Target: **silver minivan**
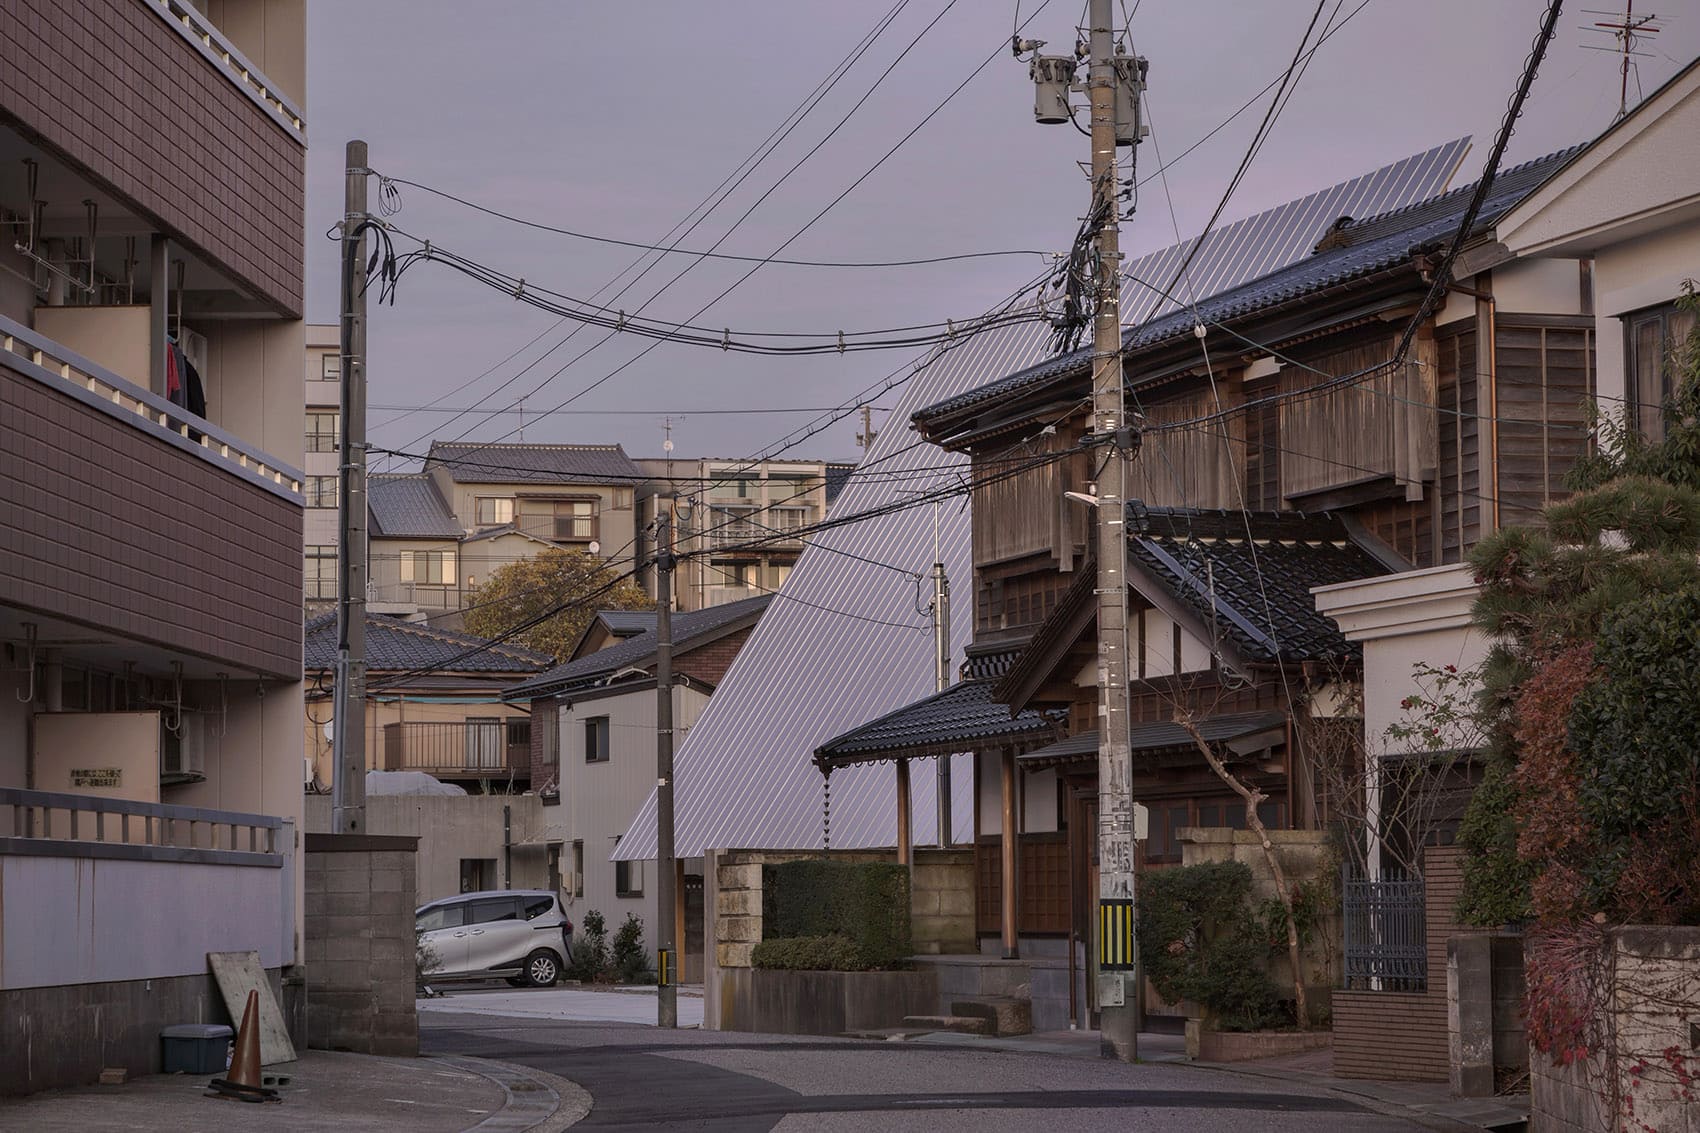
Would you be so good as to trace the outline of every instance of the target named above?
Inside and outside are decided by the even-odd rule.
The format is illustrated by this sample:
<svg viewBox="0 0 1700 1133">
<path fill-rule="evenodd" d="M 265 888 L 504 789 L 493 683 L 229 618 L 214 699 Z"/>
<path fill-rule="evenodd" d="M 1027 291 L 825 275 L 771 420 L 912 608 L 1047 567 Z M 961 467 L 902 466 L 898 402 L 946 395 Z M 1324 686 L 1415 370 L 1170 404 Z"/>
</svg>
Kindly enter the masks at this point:
<svg viewBox="0 0 1700 1133">
<path fill-rule="evenodd" d="M 558 982 L 570 952 L 573 927 L 553 893 L 545 889 L 470 892 L 428 903 L 415 910 L 423 963 L 428 956 L 431 966 L 420 972 L 420 980 L 504 978 L 516 986 L 548 987 Z"/>
</svg>

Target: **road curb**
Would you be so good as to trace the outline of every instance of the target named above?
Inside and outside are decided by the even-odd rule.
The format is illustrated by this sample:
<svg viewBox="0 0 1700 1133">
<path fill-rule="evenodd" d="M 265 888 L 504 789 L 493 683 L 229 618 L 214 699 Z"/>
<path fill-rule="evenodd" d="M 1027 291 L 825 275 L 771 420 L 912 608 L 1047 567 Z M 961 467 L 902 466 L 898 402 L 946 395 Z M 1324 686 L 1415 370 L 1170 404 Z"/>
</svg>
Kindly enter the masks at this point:
<svg viewBox="0 0 1700 1133">
<path fill-rule="evenodd" d="M 581 1121 L 590 1113 L 593 1102 L 588 1092 L 570 1080 L 525 1066 L 490 1059 L 445 1055 L 429 1055 L 432 1061 L 483 1077 L 500 1087 L 505 1094 L 502 1109 L 467 1129 L 466 1133 L 558 1133 Z"/>
</svg>

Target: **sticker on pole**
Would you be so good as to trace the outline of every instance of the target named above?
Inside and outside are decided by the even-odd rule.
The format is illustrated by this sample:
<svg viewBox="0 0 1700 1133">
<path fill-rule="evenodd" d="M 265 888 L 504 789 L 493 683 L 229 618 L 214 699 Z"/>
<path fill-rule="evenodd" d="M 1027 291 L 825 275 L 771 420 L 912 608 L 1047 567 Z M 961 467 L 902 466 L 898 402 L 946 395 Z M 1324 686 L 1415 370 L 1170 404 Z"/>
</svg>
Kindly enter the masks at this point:
<svg viewBox="0 0 1700 1133">
<path fill-rule="evenodd" d="M 1099 915 L 1100 971 L 1132 971 L 1135 967 L 1135 942 L 1134 901 L 1129 898 L 1101 898 L 1098 903 Z"/>
</svg>

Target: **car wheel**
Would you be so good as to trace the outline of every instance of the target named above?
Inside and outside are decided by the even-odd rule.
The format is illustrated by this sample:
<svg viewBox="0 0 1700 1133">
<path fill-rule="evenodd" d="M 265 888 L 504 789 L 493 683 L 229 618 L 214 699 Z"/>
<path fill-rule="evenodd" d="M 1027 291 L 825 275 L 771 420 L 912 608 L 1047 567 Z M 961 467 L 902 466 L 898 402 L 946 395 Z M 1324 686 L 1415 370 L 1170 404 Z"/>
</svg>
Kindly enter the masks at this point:
<svg viewBox="0 0 1700 1133">
<path fill-rule="evenodd" d="M 556 983 L 560 974 L 560 962 L 555 953 L 547 949 L 537 949 L 526 959 L 525 980 L 531 987 L 549 987 Z"/>
</svg>

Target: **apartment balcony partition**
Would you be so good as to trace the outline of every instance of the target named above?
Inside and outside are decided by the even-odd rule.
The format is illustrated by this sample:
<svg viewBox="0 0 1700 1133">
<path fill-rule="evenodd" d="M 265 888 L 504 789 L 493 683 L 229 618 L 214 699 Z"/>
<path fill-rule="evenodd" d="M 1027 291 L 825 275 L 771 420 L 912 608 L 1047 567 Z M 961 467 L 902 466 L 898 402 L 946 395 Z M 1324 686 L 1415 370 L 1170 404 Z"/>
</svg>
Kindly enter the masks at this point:
<svg viewBox="0 0 1700 1133">
<path fill-rule="evenodd" d="M 406 722 L 385 724 L 383 730 L 382 770 L 420 770 L 441 778 L 485 778 L 530 777 L 530 735 L 528 719 L 503 719 L 444 722 Z"/>
<path fill-rule="evenodd" d="M 248 442 L 12 320 L 0 316 L 0 611 L 19 621 L 44 616 L 231 666 L 236 671 L 298 681 L 301 673 L 302 474 Z"/>
</svg>

